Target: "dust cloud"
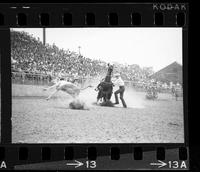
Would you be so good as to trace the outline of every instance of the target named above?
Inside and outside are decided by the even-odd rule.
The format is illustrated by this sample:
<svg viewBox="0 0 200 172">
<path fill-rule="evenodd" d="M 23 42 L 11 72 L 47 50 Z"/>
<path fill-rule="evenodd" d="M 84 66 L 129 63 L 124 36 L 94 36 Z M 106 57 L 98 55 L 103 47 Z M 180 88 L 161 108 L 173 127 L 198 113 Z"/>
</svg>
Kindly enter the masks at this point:
<svg viewBox="0 0 200 172">
<path fill-rule="evenodd" d="M 143 92 L 139 92 L 135 90 L 129 86 L 130 87 L 126 86 L 125 89 L 124 98 L 126 102 L 128 108 L 144 108 L 145 100 L 145 93 Z M 86 103 L 88 107 L 92 107 L 96 105 L 93 104 L 96 102 L 96 98 L 98 93 L 95 89 L 100 82 L 100 81 L 102 79 L 98 78 L 97 79 L 90 81 L 85 82 L 84 87 L 90 85 L 94 86 L 92 88 L 88 88 L 80 92 L 79 99 Z M 114 93 L 118 88 L 119 87 L 114 87 L 113 92 L 113 96 L 112 94 L 111 100 L 114 104 L 115 101 L 115 98 Z M 120 104 L 118 105 L 115 106 L 117 107 L 122 107 L 122 105 L 120 99 L 119 100 Z M 118 96 L 119 98 L 119 95 Z"/>
<path fill-rule="evenodd" d="M 127 106 L 127 107 L 134 108 L 144 108 L 145 98 L 145 93 L 139 92 L 135 90 L 134 89 L 134 88 L 127 87 L 129 88 L 125 88 L 124 98 L 126 102 Z"/>
<path fill-rule="evenodd" d="M 97 96 L 98 92 L 96 91 L 95 90 L 95 89 L 100 82 L 101 78 L 100 77 L 92 80 L 87 80 L 84 85 L 83 87 L 87 87 L 89 85 L 93 86 L 91 87 L 81 91 L 79 97 L 80 100 L 84 102 L 85 102 L 85 103 L 88 107 L 89 108 L 95 106 L 94 104 L 96 101 Z"/>
</svg>

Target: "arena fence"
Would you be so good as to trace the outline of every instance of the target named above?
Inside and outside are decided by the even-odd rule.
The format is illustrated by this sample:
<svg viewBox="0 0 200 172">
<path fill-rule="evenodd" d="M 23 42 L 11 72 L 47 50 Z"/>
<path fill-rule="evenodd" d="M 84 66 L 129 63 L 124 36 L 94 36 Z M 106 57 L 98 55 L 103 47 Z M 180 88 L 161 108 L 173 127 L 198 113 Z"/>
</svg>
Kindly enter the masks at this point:
<svg viewBox="0 0 200 172">
<path fill-rule="evenodd" d="M 12 83 L 18 84 L 33 85 L 47 85 L 51 83 L 53 82 L 51 82 L 54 77 L 54 76 L 42 74 L 36 74 L 25 72 L 12 72 Z M 86 82 L 90 82 L 88 81 L 92 80 L 92 77 L 80 77 L 78 78 L 77 78 L 75 82 L 76 82 L 82 85 L 83 84 Z M 71 75 L 67 75 L 63 77 L 66 78 L 75 79 L 75 77 Z"/>
<path fill-rule="evenodd" d="M 12 72 L 12 83 L 18 84 L 31 85 L 48 85 L 53 83 L 51 82 L 54 77 L 53 77 L 50 75 L 40 74 L 36 74 L 25 72 Z M 129 81 L 125 81 L 125 86 L 128 88 L 133 88 L 138 91 L 146 91 L 146 88 L 144 84 L 140 84 L 137 82 Z M 90 83 L 94 78 L 92 77 L 80 77 L 78 78 L 77 78 L 75 82 L 76 82 L 82 86 L 86 83 Z M 171 92 L 171 89 L 159 88 L 159 92 Z M 66 75 L 65 78 L 73 78 L 74 80 L 74 76 L 70 75 Z"/>
<path fill-rule="evenodd" d="M 38 74 L 29 73 L 21 72 L 12 72 L 12 83 L 21 84 L 39 85 L 43 85 L 48 84 L 51 82 L 52 78 L 50 75 Z"/>
<path fill-rule="evenodd" d="M 23 84 L 43 85 L 48 84 L 52 81 L 53 77 L 50 75 L 40 74 L 36 74 L 25 72 L 12 72 L 12 83 Z M 88 82 L 94 78 L 90 77 L 81 77 L 76 79 L 76 82 L 81 83 L 85 83 L 87 80 Z M 137 84 L 131 81 L 125 81 L 126 86 L 133 86 Z M 65 78 L 74 78 L 74 76 L 70 75 L 66 75 Z"/>
</svg>

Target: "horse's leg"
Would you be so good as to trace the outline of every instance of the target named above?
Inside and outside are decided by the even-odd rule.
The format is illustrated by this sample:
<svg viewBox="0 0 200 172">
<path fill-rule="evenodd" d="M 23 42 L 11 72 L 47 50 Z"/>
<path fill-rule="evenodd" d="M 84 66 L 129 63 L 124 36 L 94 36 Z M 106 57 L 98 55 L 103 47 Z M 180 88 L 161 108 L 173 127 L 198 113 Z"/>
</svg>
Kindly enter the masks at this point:
<svg viewBox="0 0 200 172">
<path fill-rule="evenodd" d="M 104 94 L 103 97 L 104 102 L 106 102 L 107 101 L 106 94 Z"/>
</svg>

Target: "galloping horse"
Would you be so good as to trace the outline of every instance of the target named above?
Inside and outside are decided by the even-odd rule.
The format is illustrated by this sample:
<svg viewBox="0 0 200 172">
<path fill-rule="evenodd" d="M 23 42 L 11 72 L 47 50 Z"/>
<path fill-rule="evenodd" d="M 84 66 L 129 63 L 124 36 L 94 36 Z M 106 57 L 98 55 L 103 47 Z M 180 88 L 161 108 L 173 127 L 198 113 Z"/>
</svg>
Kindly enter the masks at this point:
<svg viewBox="0 0 200 172">
<path fill-rule="evenodd" d="M 98 91 L 97 102 L 98 100 L 103 98 L 104 102 L 106 102 L 111 99 L 111 98 L 113 91 L 113 83 L 111 81 L 111 75 L 113 71 L 113 66 L 109 64 L 108 65 L 108 70 L 105 78 L 104 81 L 101 82 L 97 87 L 97 88 L 99 92 Z"/>
</svg>

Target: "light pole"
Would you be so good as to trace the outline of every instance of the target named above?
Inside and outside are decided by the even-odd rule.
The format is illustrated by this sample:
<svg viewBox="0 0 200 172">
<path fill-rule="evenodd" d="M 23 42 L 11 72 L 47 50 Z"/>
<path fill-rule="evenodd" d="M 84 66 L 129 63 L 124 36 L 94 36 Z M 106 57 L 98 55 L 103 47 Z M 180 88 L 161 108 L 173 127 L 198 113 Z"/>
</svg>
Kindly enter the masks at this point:
<svg viewBox="0 0 200 172">
<path fill-rule="evenodd" d="M 46 43 L 46 31 L 44 27 L 43 29 L 43 45 L 47 44 Z"/>
<path fill-rule="evenodd" d="M 81 47 L 82 46 L 78 46 L 79 52 L 79 57 L 81 55 L 80 51 Z"/>
<path fill-rule="evenodd" d="M 46 43 L 46 31 L 44 27 L 43 29 L 43 44 L 45 47 Z M 44 58 L 45 62 L 46 60 L 46 55 Z"/>
</svg>

